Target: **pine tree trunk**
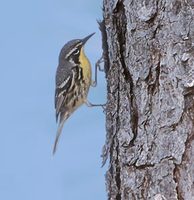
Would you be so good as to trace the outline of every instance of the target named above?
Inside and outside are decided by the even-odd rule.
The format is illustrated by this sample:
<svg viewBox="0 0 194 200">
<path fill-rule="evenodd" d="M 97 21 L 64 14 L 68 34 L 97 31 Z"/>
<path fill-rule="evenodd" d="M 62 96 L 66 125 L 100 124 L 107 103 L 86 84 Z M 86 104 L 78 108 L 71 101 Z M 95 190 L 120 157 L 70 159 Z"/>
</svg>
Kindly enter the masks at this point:
<svg viewBox="0 0 194 200">
<path fill-rule="evenodd" d="M 194 86 L 194 2 L 189 0 L 104 0 L 103 5 L 103 20 L 100 25 L 103 38 L 103 52 L 107 82 L 108 96 L 108 100 L 106 110 L 106 122 L 107 136 L 105 145 L 103 151 L 103 165 L 108 157 L 109 167 L 106 176 L 108 199 L 113 200 L 139 200 L 143 199 L 166 200 L 190 200 L 194 199 Z"/>
</svg>

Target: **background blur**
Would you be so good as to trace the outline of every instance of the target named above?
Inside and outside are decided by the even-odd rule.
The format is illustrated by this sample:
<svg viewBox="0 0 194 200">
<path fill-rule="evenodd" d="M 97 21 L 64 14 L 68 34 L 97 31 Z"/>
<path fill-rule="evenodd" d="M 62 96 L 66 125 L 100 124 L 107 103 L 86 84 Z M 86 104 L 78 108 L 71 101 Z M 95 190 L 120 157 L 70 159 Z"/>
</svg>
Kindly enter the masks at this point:
<svg viewBox="0 0 194 200">
<path fill-rule="evenodd" d="M 23 0 L 9 1 L 1 1 L 0 12 L 0 22 L 1 26 L 0 31 L 0 89 L 1 93 L 0 106 L 0 200 L 102 200 L 106 199 L 105 185 L 104 175 L 107 167 L 101 168 L 101 151 L 105 138 L 105 116 L 100 108 L 89 108 L 84 105 L 67 121 L 64 127 L 62 136 L 55 157 L 51 155 L 57 127 L 55 121 L 54 101 L 55 73 L 58 61 L 58 54 L 63 45 L 69 40 L 77 38 L 82 38 L 93 32 L 97 32 L 88 42 L 86 46 L 86 53 L 90 59 L 94 70 L 94 65 L 101 55 L 101 38 L 96 19 L 102 19 L 102 4 L 101 0 L 73 0 L 69 1 L 65 0 L 37 0 L 29 1 Z M 90 90 L 89 98 L 92 103 L 105 103 L 106 99 L 106 86 L 103 72 L 99 72 L 100 76 L 98 83 L 98 87 Z"/>
</svg>

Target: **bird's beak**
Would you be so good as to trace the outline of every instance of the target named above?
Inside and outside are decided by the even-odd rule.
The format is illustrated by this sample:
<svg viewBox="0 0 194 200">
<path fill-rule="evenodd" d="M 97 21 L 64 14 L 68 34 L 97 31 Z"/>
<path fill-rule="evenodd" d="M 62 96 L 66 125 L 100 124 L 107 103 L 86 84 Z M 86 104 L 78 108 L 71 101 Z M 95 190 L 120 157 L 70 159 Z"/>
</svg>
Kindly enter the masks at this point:
<svg viewBox="0 0 194 200">
<path fill-rule="evenodd" d="M 87 41 L 87 40 L 95 34 L 96 33 L 93 33 L 89 35 L 83 39 L 82 40 L 83 46 Z"/>
</svg>

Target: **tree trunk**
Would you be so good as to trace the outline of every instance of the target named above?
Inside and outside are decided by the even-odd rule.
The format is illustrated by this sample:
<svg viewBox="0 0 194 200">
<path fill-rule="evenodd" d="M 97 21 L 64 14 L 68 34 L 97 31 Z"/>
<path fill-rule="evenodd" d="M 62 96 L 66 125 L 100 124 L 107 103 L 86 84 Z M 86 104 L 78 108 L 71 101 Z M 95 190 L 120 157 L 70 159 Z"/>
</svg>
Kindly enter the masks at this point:
<svg viewBox="0 0 194 200">
<path fill-rule="evenodd" d="M 106 113 L 106 125 L 107 133 L 106 142 L 103 149 L 103 165 L 106 161 L 109 156 L 109 167 L 106 176 L 108 199 L 115 200 L 139 200 L 143 199 L 166 200 L 190 200 L 194 199 L 194 86 L 194 4 L 192 0 L 104 0 L 103 5 L 103 20 L 100 24 L 103 38 L 103 52 L 108 91 Z"/>
</svg>

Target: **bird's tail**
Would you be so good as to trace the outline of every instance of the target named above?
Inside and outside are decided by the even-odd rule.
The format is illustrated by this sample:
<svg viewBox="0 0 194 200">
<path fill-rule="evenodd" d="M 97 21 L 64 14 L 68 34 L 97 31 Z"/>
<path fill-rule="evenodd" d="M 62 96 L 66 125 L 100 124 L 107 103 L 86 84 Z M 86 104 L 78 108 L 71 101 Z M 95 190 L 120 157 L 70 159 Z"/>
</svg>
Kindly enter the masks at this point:
<svg viewBox="0 0 194 200">
<path fill-rule="evenodd" d="M 60 136 L 65 122 L 69 116 L 70 115 L 65 115 L 62 119 L 61 121 L 60 119 L 60 123 L 59 123 L 57 131 L 55 140 L 53 150 L 53 156 L 55 154 L 57 147 L 58 141 Z"/>
</svg>

